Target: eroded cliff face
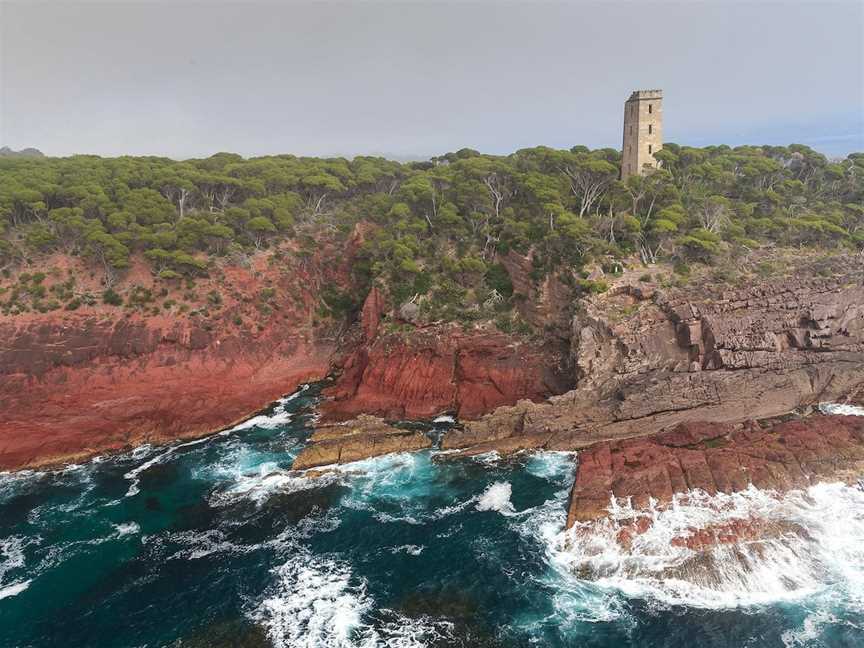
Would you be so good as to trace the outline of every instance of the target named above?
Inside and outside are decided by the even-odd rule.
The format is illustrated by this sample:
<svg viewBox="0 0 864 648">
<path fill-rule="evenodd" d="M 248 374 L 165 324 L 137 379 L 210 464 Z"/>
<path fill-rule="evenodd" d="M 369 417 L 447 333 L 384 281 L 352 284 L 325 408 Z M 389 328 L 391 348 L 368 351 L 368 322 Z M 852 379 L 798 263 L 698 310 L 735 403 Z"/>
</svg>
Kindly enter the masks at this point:
<svg viewBox="0 0 864 648">
<path fill-rule="evenodd" d="M 329 398 L 321 406 L 324 417 L 331 420 L 345 420 L 362 413 L 373 414 L 389 419 L 423 419 L 447 412 L 454 413 L 461 419 L 473 419 L 502 405 L 512 404 L 522 399 L 541 402 L 551 395 L 566 392 L 573 384 L 567 361 L 567 348 L 553 342 L 537 343 L 485 329 L 466 330 L 454 323 L 415 328 L 408 334 L 383 332 L 381 322 L 386 306 L 379 291 L 374 287 L 365 302 L 361 315 L 360 337 L 352 354 L 348 357 L 334 386 L 324 391 Z"/>
<path fill-rule="evenodd" d="M 287 255 L 256 255 L 249 268 L 227 267 L 196 283 L 196 291 L 203 296 L 213 289 L 223 297 L 205 313 L 153 315 L 150 309 L 122 309 L 98 305 L 73 312 L 57 312 L 0 318 L 0 470 L 66 463 L 144 443 L 158 443 L 203 435 L 230 426 L 303 383 L 337 373 L 338 377 L 321 408 L 328 419 L 342 420 L 370 412 L 390 419 L 427 418 L 447 411 L 467 419 L 526 398 L 539 401 L 573 386 L 566 345 L 530 342 L 485 329 L 464 330 L 453 324 L 422 327 L 397 334 L 383 333 L 381 323 L 388 306 L 379 290 L 371 289 L 358 322 L 346 329 L 341 322 L 319 323 L 322 290 L 327 286 L 350 287 L 352 255 L 362 238 L 361 228 L 342 250 L 322 244 L 314 258 L 302 262 Z M 417 449 L 422 436 L 369 434 L 348 444 L 323 444 L 317 464 L 329 462 L 336 447 L 336 462 L 404 449 Z M 142 264 L 134 280 L 156 292 L 151 272 Z M 351 434 L 344 426 L 333 430 Z"/>
<path fill-rule="evenodd" d="M 531 265 L 524 258 L 509 258 L 525 318 L 550 318 L 553 324 L 544 340 L 508 336 L 484 326 L 467 329 L 451 324 L 408 326 L 376 287 L 369 292 L 356 325 L 347 329 L 316 323 L 322 286 L 350 284 L 350 252 L 324 248 L 316 259 L 287 266 L 263 254 L 248 268 L 227 268 L 220 279 L 227 298 L 217 316 L 174 317 L 96 308 L 79 312 L 10 317 L 0 321 L 0 468 L 19 468 L 73 460 L 142 443 L 196 436 L 227 427 L 304 382 L 337 374 L 320 407 L 325 421 L 344 421 L 366 413 L 389 419 L 416 419 L 454 412 L 464 423 L 444 436 L 442 447 L 472 453 L 539 448 L 573 450 L 606 440 L 653 434 L 692 421 L 733 423 L 782 415 L 817 403 L 864 396 L 864 291 L 860 261 L 851 259 L 846 272 L 822 279 L 803 271 L 802 276 L 749 282 L 749 287 L 732 289 L 704 282 L 668 289 L 624 275 L 605 294 L 564 304 L 558 283 L 532 287 L 519 272 Z M 344 456 L 374 456 L 406 442 L 407 436 L 375 434 Z M 267 305 L 248 299 L 266 287 L 279 297 Z M 329 460 L 338 444 L 330 443 L 310 466 Z M 266 305 L 270 314 L 253 322 L 252 313 Z M 562 335 L 562 322 L 570 320 L 569 334 Z"/>
<path fill-rule="evenodd" d="M 299 293 L 295 301 L 280 299 L 272 316 L 256 324 L 247 320 L 238 325 L 229 307 L 220 318 L 154 316 L 137 313 L 121 317 L 92 313 L 54 313 L 26 318 L 16 317 L 0 323 L 0 470 L 66 462 L 143 443 L 156 443 L 205 434 L 230 425 L 307 381 L 323 377 L 328 371 L 337 344 L 333 332 L 311 325 L 311 311 L 317 304 L 310 293 Z M 296 278 L 263 268 L 235 271 L 231 286 L 243 285 L 255 295 L 268 271 L 273 280 L 270 285 L 287 292 Z"/>
<path fill-rule="evenodd" d="M 651 434 L 687 421 L 736 422 L 777 416 L 825 401 L 842 400 L 864 390 L 864 293 L 860 270 L 851 266 L 848 274 L 831 278 L 782 279 L 761 281 L 742 289 L 712 288 L 709 284 L 665 290 L 639 284 L 635 279 L 624 278 L 607 293 L 588 301 L 573 321 L 572 356 L 577 382 L 576 389 L 541 404 L 522 402 L 466 424 L 463 430 L 447 436 L 443 447 L 471 452 L 508 451 L 530 447 L 577 449 L 602 440 Z"/>
</svg>

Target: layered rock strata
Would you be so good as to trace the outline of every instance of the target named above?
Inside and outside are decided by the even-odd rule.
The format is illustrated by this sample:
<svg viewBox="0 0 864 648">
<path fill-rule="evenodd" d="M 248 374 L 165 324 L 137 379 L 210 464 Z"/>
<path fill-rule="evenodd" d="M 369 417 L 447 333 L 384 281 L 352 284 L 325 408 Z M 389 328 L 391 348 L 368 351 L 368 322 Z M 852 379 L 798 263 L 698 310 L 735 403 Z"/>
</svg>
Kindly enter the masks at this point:
<svg viewBox="0 0 864 648">
<path fill-rule="evenodd" d="M 382 332 L 383 297 L 374 287 L 366 299 L 361 315 L 361 338 L 341 368 L 341 372 L 334 386 L 324 392 L 329 398 L 320 405 L 324 418 L 330 420 L 345 420 L 366 412 L 389 419 L 422 419 L 446 412 L 454 413 L 462 419 L 472 419 L 503 405 L 513 404 L 522 399 L 541 402 L 551 395 L 566 392 L 574 383 L 567 364 L 567 350 L 554 342 L 540 343 L 526 341 L 497 332 L 481 330 L 465 331 L 457 324 L 443 324 L 413 329 L 409 334 Z"/>
<path fill-rule="evenodd" d="M 309 329 L 271 327 L 259 334 L 209 331 L 189 321 L 172 321 L 167 318 L 134 318 L 111 321 L 68 316 L 59 321 L 20 325 L 0 324 L 0 470 L 75 461 L 104 452 L 118 450 L 142 443 L 157 443 L 198 436 L 226 427 L 297 387 L 301 383 L 326 375 L 334 348 L 333 342 L 317 338 Z"/>
<path fill-rule="evenodd" d="M 319 425 L 301 452 L 295 459 L 292 465 L 293 470 L 304 470 L 321 466 L 347 463 L 390 453 L 419 450 L 432 447 L 432 440 L 422 432 L 396 428 L 373 416 L 362 415 L 351 421 L 331 424 Z"/>
<path fill-rule="evenodd" d="M 607 293 L 588 301 L 573 321 L 572 356 L 577 388 L 543 403 L 522 402 L 466 423 L 462 429 L 446 436 L 442 447 L 472 453 L 494 450 L 505 452 L 527 448 L 578 449 L 603 440 L 652 434 L 686 421 L 731 422 L 774 417 L 829 401 L 837 401 L 860 394 L 864 384 L 864 292 L 859 271 L 843 277 L 766 281 L 745 289 L 725 290 L 709 287 L 661 290 L 633 282 L 616 285 Z"/>
<path fill-rule="evenodd" d="M 738 427 L 723 423 L 682 424 L 667 432 L 643 437 L 597 443 L 579 453 L 579 464 L 570 500 L 567 526 L 604 517 L 613 498 L 630 502 L 634 509 L 647 509 L 650 504 L 661 507 L 671 501 L 674 495 L 697 489 L 712 494 L 742 491 L 750 486 L 782 492 L 828 479 L 854 483 L 864 475 L 864 416 L 816 416 L 801 420 L 794 420 L 763 428 L 753 421 Z M 738 538 L 753 531 L 761 523 L 741 521 L 736 528 L 717 528 L 700 531 L 687 541 L 695 546 L 723 542 L 725 537 Z"/>
</svg>

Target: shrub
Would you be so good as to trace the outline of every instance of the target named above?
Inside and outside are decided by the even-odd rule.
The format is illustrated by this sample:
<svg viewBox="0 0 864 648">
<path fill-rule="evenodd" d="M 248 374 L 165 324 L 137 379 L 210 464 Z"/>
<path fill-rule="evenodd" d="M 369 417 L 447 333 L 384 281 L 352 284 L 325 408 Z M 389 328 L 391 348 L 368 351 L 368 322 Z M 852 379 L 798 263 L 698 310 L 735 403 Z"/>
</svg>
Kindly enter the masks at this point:
<svg viewBox="0 0 864 648">
<path fill-rule="evenodd" d="M 602 280 L 576 279 L 576 285 L 579 291 L 584 294 L 600 294 L 608 290 L 608 284 Z"/>
<path fill-rule="evenodd" d="M 513 295 L 513 286 L 509 274 L 501 263 L 497 263 L 489 266 L 485 276 L 488 287 L 495 290 L 506 299 Z"/>
<path fill-rule="evenodd" d="M 681 260 L 675 263 L 673 268 L 673 272 L 678 275 L 684 277 L 689 277 L 691 272 L 689 266 Z"/>
<path fill-rule="evenodd" d="M 116 292 L 110 288 L 103 292 L 103 303 L 115 306 L 119 306 L 123 304 L 123 298 Z"/>
</svg>

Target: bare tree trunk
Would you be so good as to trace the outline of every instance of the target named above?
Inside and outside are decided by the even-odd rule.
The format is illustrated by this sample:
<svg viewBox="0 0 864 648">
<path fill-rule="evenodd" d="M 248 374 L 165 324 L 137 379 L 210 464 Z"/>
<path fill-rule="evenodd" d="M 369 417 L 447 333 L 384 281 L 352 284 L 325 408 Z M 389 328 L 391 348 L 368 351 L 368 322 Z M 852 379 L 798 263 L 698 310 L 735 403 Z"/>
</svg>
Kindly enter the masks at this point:
<svg viewBox="0 0 864 648">
<path fill-rule="evenodd" d="M 179 215 L 181 221 L 184 217 L 185 206 L 190 192 L 184 188 L 180 188 L 178 197 Z"/>
</svg>

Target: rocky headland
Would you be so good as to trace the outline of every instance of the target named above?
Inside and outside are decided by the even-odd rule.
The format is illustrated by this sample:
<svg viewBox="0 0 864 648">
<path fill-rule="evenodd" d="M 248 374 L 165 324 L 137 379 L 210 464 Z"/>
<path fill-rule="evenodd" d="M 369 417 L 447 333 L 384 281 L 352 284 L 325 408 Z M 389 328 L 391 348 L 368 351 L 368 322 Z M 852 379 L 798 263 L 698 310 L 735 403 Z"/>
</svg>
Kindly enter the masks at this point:
<svg viewBox="0 0 864 648">
<path fill-rule="evenodd" d="M 536 286 L 526 278 L 524 259 L 505 258 L 525 321 L 549 321 L 544 336 L 504 333 L 490 326 L 418 321 L 375 286 L 368 292 L 352 326 L 336 327 L 317 318 L 322 287 L 347 280 L 352 251 L 325 248 L 311 261 L 287 266 L 261 254 L 247 268 L 228 268 L 215 279 L 226 298 L 216 307 L 181 319 L 135 311 L 117 319 L 98 306 L 72 313 L 33 314 L 0 319 L 0 469 L 15 469 L 74 461 L 107 451 L 201 435 L 226 427 L 306 381 L 335 376 L 321 404 L 321 422 L 293 468 L 306 469 L 432 446 L 429 436 L 387 422 L 453 413 L 460 421 L 440 442 L 448 458 L 493 451 L 504 455 L 526 449 L 581 450 L 567 525 L 602 518 L 611 497 L 628 498 L 637 507 L 669 501 L 673 495 L 696 487 L 711 492 L 731 492 L 753 486 L 783 490 L 827 478 L 854 481 L 864 468 L 864 418 L 808 415 L 820 401 L 857 402 L 864 396 L 864 289 L 860 259 L 840 256 L 828 271 L 814 272 L 807 261 L 786 253 L 787 271 L 771 277 L 752 274 L 737 286 L 703 277 L 675 283 L 659 271 L 649 278 L 634 270 L 609 278 L 607 291 L 562 304 L 562 287 L 552 280 Z M 712 539 L 750 534 L 749 529 L 717 529 Z M 794 412 L 795 420 L 776 419 Z"/>
<path fill-rule="evenodd" d="M 445 438 L 444 448 L 470 452 L 505 451 L 535 447 L 551 449 L 578 449 L 604 440 L 653 434 L 687 421 L 733 422 L 774 417 L 812 407 L 820 402 L 853 399 L 864 390 L 864 290 L 860 260 L 845 273 L 834 277 L 796 276 L 764 280 L 739 288 L 707 283 L 672 289 L 649 286 L 624 278 L 604 294 L 585 301 L 573 319 L 570 356 L 577 388 L 542 403 L 520 402 L 465 424 L 464 429 Z"/>
</svg>

